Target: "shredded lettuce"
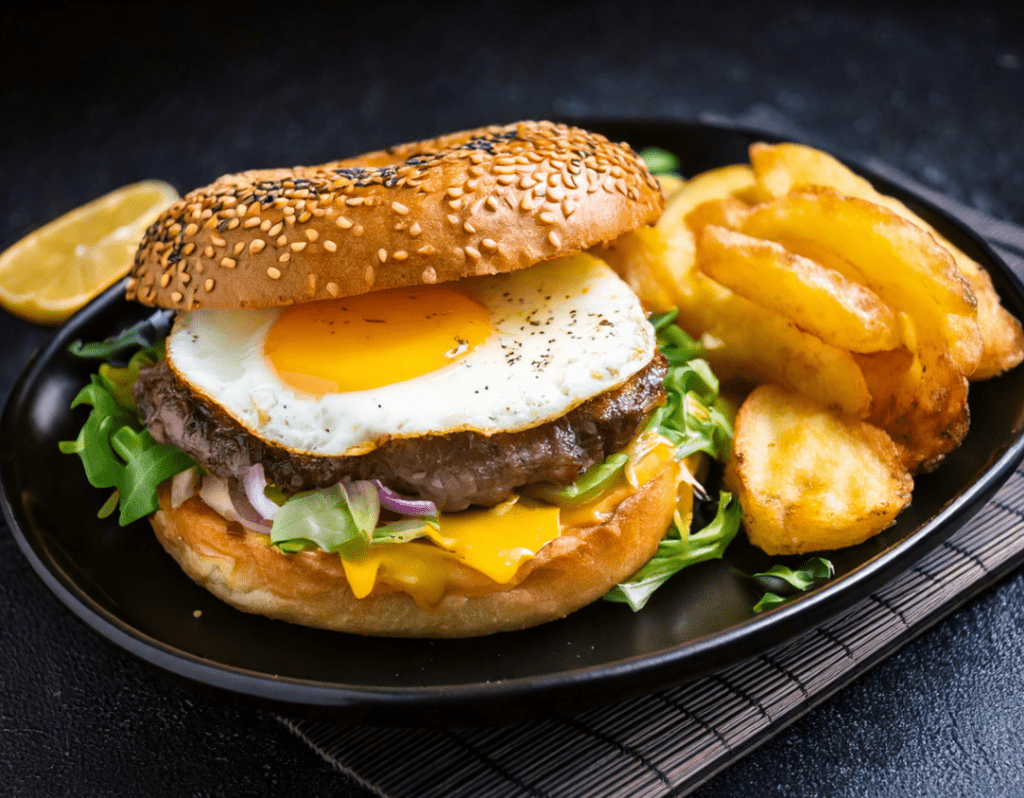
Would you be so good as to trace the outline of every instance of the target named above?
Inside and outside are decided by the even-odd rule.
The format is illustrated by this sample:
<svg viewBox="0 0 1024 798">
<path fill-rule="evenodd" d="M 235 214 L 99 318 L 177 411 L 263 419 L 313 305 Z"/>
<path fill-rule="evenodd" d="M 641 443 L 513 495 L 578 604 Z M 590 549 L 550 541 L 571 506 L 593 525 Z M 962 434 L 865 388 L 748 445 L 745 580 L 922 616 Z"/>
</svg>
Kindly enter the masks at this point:
<svg viewBox="0 0 1024 798">
<path fill-rule="evenodd" d="M 66 454 L 79 454 L 89 483 L 98 488 L 115 488 L 115 492 L 100 510 L 99 517 L 106 517 L 120 504 L 119 523 L 123 526 L 145 517 L 158 509 L 157 488 L 162 482 L 196 465 L 190 457 L 174 447 L 158 443 L 142 425 L 134 409 L 134 401 L 128 399 L 116 384 L 98 374 L 93 374 L 89 385 L 82 389 L 71 404 L 72 409 L 81 404 L 91 405 L 92 409 L 76 440 L 59 442 L 60 450 Z"/>
<path fill-rule="evenodd" d="M 815 557 L 808 560 L 795 570 L 778 563 L 762 573 L 754 574 L 751 578 L 766 592 L 753 609 L 758 612 L 773 608 L 787 602 L 798 595 L 819 587 L 827 582 L 834 576 L 835 570 L 833 565 L 830 561 L 820 557 Z"/>
<path fill-rule="evenodd" d="M 636 612 L 647 603 L 654 591 L 680 570 L 697 563 L 722 557 L 727 547 L 739 530 L 742 515 L 739 503 L 733 499 L 730 493 L 722 491 L 720 495 L 718 508 L 715 518 L 699 532 L 692 533 L 682 530 L 674 522 L 660 544 L 654 557 L 631 578 L 615 586 L 603 597 L 609 601 L 627 604 Z"/>
</svg>

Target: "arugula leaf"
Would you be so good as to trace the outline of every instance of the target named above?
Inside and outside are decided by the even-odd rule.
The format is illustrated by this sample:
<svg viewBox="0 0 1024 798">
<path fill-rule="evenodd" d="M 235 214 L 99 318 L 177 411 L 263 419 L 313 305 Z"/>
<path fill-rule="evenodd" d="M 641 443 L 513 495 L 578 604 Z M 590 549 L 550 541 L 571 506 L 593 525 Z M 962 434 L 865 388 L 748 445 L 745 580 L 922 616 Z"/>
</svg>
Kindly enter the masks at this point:
<svg viewBox="0 0 1024 798">
<path fill-rule="evenodd" d="M 679 177 L 678 171 L 680 166 L 680 160 L 678 156 L 671 152 L 658 147 L 648 147 L 641 150 L 639 154 L 646 164 L 650 172 L 655 175 L 670 175 Z"/>
<path fill-rule="evenodd" d="M 716 517 L 705 527 L 697 533 L 684 532 L 674 523 L 652 559 L 631 578 L 615 586 L 603 597 L 609 601 L 628 604 L 635 612 L 643 607 L 657 588 L 679 571 L 691 565 L 708 560 L 721 558 L 727 547 L 739 530 L 742 515 L 739 503 L 732 500 L 731 494 L 723 491 L 720 496 Z"/>
<path fill-rule="evenodd" d="M 783 604 L 800 594 L 821 586 L 829 581 L 834 576 L 835 570 L 833 565 L 830 561 L 820 557 L 813 557 L 795 570 L 780 564 L 775 565 L 765 572 L 752 575 L 752 579 L 766 592 L 762 598 L 753 608 L 756 613 Z"/>
<path fill-rule="evenodd" d="M 82 404 L 92 405 L 92 410 L 75 441 L 60 441 L 60 452 L 79 455 L 88 480 L 94 487 L 117 489 L 100 510 L 100 517 L 105 517 L 113 511 L 116 502 L 120 501 L 119 523 L 124 526 L 148 515 L 158 509 L 157 488 L 162 482 L 195 465 L 193 460 L 177 448 L 158 443 L 142 426 L 136 414 L 122 405 L 108 388 L 99 374 L 94 374 L 72 402 L 72 408 Z"/>
<path fill-rule="evenodd" d="M 125 330 L 118 335 L 99 342 L 92 342 L 84 344 L 79 340 L 72 342 L 68 347 L 69 353 L 82 358 L 91 359 L 110 360 L 118 357 L 129 351 L 139 348 L 145 348 L 155 344 L 162 345 L 161 341 L 169 332 L 174 313 L 169 310 L 158 310 L 148 318 Z"/>
<path fill-rule="evenodd" d="M 569 507 L 584 504 L 598 497 L 611 487 L 614 480 L 623 470 L 629 459 L 627 454 L 620 452 L 611 455 L 603 461 L 590 467 L 571 484 L 566 486 L 557 486 L 553 484 L 541 484 L 530 486 L 530 495 L 556 505 Z"/>
</svg>

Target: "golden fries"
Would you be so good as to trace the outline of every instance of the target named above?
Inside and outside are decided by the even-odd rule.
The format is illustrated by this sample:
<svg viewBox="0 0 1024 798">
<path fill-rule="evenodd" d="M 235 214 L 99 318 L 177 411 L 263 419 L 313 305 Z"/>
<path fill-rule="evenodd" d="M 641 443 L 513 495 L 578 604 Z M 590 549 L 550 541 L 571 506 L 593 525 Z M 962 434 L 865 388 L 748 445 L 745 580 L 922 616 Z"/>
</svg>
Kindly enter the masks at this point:
<svg viewBox="0 0 1024 798">
<path fill-rule="evenodd" d="M 983 344 L 983 350 L 976 368 L 969 376 L 973 380 L 985 379 L 1013 367 L 1024 359 L 1024 335 L 1020 322 L 1003 308 L 986 271 L 975 261 L 950 242 L 897 199 L 880 193 L 865 179 L 855 174 L 831 155 L 807 146 L 789 143 L 770 145 L 758 143 L 749 148 L 751 163 L 758 185 L 764 194 L 780 198 L 797 187 L 814 185 L 828 187 L 840 194 L 870 201 L 883 206 L 932 235 L 940 245 L 950 253 L 960 274 L 968 281 L 977 301 L 977 319 Z"/>
<path fill-rule="evenodd" d="M 913 480 L 902 464 L 896 447 L 884 432 L 871 425 L 824 410 L 805 398 L 768 384 L 753 391 L 740 408 L 735 425 L 734 457 L 726 469 L 726 481 L 740 500 L 749 541 L 770 554 L 798 554 L 860 544 L 889 525 L 910 500 Z"/>
<path fill-rule="evenodd" d="M 804 330 L 835 346 L 862 353 L 896 349 L 902 344 L 901 329 L 894 312 L 874 293 L 832 269 L 790 252 L 779 244 L 709 224 L 699 239 L 697 263 L 704 272 L 731 290 L 787 317 Z"/>
<path fill-rule="evenodd" d="M 1024 360 L 1024 335 L 1018 322 L 1001 305 L 987 272 L 896 199 L 886 196 L 828 154 L 796 144 L 754 145 L 750 149 L 751 163 L 713 169 L 671 188 L 673 194 L 657 227 L 626 236 L 610 248 L 608 258 L 652 311 L 679 307 L 678 324 L 705 345 L 706 357 L 721 378 L 742 385 L 771 383 L 781 388 L 758 388 L 742 406 L 729 478 L 740 490 L 751 541 L 769 551 L 794 553 L 857 543 L 889 524 L 910 497 L 910 472 L 931 470 L 962 440 L 968 428 L 968 381 L 998 374 Z"/>
</svg>

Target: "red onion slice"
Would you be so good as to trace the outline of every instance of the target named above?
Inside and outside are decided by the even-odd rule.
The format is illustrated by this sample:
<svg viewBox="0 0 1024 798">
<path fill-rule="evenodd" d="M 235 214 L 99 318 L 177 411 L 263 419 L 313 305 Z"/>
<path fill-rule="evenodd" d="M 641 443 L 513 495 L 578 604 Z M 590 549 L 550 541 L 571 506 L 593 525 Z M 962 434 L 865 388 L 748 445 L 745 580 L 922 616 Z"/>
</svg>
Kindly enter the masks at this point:
<svg viewBox="0 0 1024 798">
<path fill-rule="evenodd" d="M 267 484 L 263 464 L 257 463 L 247 470 L 242 481 L 249 504 L 266 520 L 272 521 L 281 508 L 264 494 L 264 490 Z"/>
<path fill-rule="evenodd" d="M 380 503 L 383 508 L 402 515 L 436 517 L 438 513 L 436 504 L 430 500 L 414 499 L 400 494 L 383 485 L 380 480 L 372 480 L 373 484 L 377 487 L 380 497 Z"/>
<path fill-rule="evenodd" d="M 270 533 L 272 527 L 270 523 L 259 519 L 259 514 L 251 507 L 243 493 L 239 490 L 233 498 L 228 481 L 220 477 L 212 475 L 206 475 L 202 480 L 200 491 L 200 498 L 216 512 L 229 521 L 236 521 L 248 529 L 266 534 Z"/>
</svg>

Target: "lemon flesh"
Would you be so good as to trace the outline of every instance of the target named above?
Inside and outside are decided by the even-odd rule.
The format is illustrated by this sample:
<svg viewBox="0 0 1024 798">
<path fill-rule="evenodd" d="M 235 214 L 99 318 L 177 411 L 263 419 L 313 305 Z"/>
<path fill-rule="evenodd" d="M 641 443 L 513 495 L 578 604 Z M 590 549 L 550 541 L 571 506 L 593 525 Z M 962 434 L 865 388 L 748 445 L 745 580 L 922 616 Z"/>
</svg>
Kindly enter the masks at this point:
<svg viewBox="0 0 1024 798">
<path fill-rule="evenodd" d="M 138 244 L 146 229 L 164 209 L 179 198 L 173 187 L 161 181 L 149 180 L 125 186 L 75 209 L 29 234 L 0 254 L 0 305 L 13 314 L 40 324 L 59 324 L 130 271 Z"/>
</svg>

